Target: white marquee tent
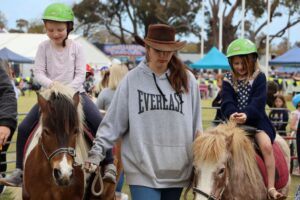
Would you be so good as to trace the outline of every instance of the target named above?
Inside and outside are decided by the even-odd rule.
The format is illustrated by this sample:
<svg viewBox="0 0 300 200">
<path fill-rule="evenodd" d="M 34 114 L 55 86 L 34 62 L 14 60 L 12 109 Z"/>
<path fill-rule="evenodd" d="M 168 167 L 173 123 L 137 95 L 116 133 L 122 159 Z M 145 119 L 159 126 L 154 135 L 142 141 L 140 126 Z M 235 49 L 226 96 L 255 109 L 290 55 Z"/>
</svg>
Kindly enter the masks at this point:
<svg viewBox="0 0 300 200">
<path fill-rule="evenodd" d="M 0 49 L 5 47 L 21 55 L 29 58 L 34 59 L 39 44 L 43 41 L 48 39 L 47 34 L 38 34 L 16 33 L 0 33 Z M 87 63 L 93 66 L 98 67 L 106 66 L 111 63 L 111 60 L 100 50 L 84 38 L 80 36 L 76 35 L 70 35 L 69 38 L 79 42 L 82 46 L 84 50 Z"/>
</svg>

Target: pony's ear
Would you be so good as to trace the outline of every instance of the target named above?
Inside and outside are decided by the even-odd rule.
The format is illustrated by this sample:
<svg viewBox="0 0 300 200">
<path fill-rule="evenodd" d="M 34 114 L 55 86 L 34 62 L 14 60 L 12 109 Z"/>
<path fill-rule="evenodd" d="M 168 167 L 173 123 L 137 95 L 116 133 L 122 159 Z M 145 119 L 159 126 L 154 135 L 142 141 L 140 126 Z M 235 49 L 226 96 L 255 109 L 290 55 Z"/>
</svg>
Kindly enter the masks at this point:
<svg viewBox="0 0 300 200">
<path fill-rule="evenodd" d="M 43 112 L 46 110 L 48 102 L 47 101 L 38 91 L 37 93 L 38 103 L 40 107 L 42 113 Z"/>
<path fill-rule="evenodd" d="M 77 107 L 80 101 L 80 99 L 79 92 L 76 92 L 73 96 L 73 102 L 75 107 Z"/>
</svg>

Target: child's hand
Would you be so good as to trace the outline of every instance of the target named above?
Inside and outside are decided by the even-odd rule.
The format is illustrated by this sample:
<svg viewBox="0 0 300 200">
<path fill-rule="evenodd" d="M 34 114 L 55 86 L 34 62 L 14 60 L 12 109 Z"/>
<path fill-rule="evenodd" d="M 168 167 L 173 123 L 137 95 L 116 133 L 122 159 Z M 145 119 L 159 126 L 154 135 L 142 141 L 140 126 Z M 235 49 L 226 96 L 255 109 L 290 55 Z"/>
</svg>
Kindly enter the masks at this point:
<svg viewBox="0 0 300 200">
<path fill-rule="evenodd" d="M 238 112 L 234 113 L 230 116 L 230 120 L 231 120 L 237 123 L 238 124 L 243 124 L 245 123 L 247 119 L 247 115 L 244 113 L 236 113 Z"/>
</svg>

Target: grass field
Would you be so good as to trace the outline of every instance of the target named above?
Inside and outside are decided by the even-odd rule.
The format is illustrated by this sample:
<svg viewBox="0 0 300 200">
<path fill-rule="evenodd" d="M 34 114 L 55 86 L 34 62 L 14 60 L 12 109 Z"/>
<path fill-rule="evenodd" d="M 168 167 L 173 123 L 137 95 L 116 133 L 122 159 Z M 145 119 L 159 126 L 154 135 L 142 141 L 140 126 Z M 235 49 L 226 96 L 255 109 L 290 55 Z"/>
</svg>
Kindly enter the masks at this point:
<svg viewBox="0 0 300 200">
<path fill-rule="evenodd" d="M 26 96 L 21 96 L 18 101 L 18 112 L 21 113 L 27 113 L 36 102 L 36 94 L 33 92 L 29 93 L 26 93 Z M 214 117 L 215 113 L 215 111 L 216 110 L 208 108 L 211 106 L 211 100 L 203 100 L 202 103 L 203 111 L 202 109 L 203 123 L 204 128 L 205 128 L 209 127 L 211 122 Z M 295 192 L 297 188 L 300 183 L 300 177 L 296 176 L 292 176 L 292 181 L 290 189 L 289 198 L 287 199 L 292 200 L 294 199 Z M 8 157 L 8 161 L 14 161 L 15 159 L 15 147 L 16 147 L 15 143 L 12 143 L 9 149 L 9 152 Z M 10 187 L 1 197 L 0 195 L 0 200 L 13 200 L 12 195 L 11 196 L 12 189 Z M 8 165 L 8 171 L 12 171 L 15 167 L 15 163 L 13 162 Z M 123 188 L 123 192 L 129 194 L 129 190 L 128 185 L 125 184 Z M 292 106 L 291 102 L 288 102 L 288 108 L 291 110 L 295 109 Z M 192 200 L 192 196 L 191 191 L 188 195 L 188 200 Z M 24 115 L 20 115 L 18 119 L 19 123 L 24 117 Z M 14 136 L 14 142 L 16 139 L 16 134 L 17 136 L 16 132 Z"/>
</svg>

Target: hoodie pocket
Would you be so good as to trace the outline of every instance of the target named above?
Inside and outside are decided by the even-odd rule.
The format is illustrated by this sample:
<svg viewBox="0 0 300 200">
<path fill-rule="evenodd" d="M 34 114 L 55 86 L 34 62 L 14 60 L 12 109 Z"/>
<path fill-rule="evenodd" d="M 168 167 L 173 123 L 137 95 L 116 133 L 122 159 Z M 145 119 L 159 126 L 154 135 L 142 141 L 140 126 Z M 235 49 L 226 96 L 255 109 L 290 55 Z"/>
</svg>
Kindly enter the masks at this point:
<svg viewBox="0 0 300 200">
<path fill-rule="evenodd" d="M 158 179 L 185 179 L 188 175 L 190 171 L 189 168 L 192 164 L 190 158 L 189 160 L 189 155 L 185 146 L 153 146 L 147 144 L 145 147 L 147 151 L 143 151 L 142 162 L 145 168 L 150 168 L 149 170 L 153 172 Z"/>
</svg>

